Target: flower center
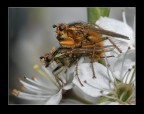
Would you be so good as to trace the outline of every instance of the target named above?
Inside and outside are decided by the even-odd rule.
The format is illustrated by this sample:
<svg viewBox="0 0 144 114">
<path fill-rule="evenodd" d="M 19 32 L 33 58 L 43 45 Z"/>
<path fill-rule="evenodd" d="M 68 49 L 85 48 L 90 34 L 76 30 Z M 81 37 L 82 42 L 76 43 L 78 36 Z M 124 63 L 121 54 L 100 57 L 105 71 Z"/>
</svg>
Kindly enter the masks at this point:
<svg viewBox="0 0 144 114">
<path fill-rule="evenodd" d="M 128 102 L 132 99 L 130 98 L 132 95 L 134 90 L 134 86 L 131 84 L 121 83 L 117 85 L 116 88 L 116 94 L 120 102 Z"/>
</svg>

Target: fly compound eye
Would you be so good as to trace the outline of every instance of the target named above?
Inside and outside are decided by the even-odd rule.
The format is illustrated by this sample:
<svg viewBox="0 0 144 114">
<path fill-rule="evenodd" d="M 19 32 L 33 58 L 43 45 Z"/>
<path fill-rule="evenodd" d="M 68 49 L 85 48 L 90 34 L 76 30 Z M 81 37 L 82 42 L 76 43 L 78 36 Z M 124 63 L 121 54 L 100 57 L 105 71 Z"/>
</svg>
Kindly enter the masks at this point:
<svg viewBox="0 0 144 114">
<path fill-rule="evenodd" d="M 60 31 L 62 31 L 66 28 L 65 27 L 64 25 L 60 25 L 59 28 Z"/>
<path fill-rule="evenodd" d="M 56 28 L 57 26 L 55 24 L 51 27 Z"/>
</svg>

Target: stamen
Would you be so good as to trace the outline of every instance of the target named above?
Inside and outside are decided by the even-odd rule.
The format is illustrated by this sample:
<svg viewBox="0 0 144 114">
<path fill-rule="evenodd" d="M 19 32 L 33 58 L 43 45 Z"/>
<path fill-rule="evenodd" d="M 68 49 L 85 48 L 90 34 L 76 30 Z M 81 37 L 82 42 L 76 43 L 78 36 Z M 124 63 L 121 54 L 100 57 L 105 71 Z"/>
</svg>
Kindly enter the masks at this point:
<svg viewBox="0 0 144 114">
<path fill-rule="evenodd" d="M 56 78 L 61 82 L 60 86 L 63 87 L 64 85 L 64 81 L 63 83 L 62 79 L 57 76 Z"/>
<path fill-rule="evenodd" d="M 136 71 L 135 64 L 133 67 L 134 70 L 132 74 L 131 78 L 129 82 L 129 85 L 131 83 L 134 77 L 134 75 Z"/>
<path fill-rule="evenodd" d="M 84 80 L 84 83 L 93 88 L 100 90 L 100 93 L 103 93 L 105 91 L 109 92 L 113 92 L 111 89 L 99 88 L 92 85 L 86 82 L 88 81 Z"/>
<path fill-rule="evenodd" d="M 55 74 L 54 78 L 55 76 L 55 79 L 57 82 L 60 88 L 62 87 L 59 81 L 59 80 Z"/>
<path fill-rule="evenodd" d="M 126 77 L 128 72 L 130 71 L 128 70 L 127 70 L 122 79 L 123 83 L 125 78 Z"/>
<path fill-rule="evenodd" d="M 22 87 L 26 89 L 31 91 L 29 92 L 40 93 L 44 93 L 49 94 L 47 93 L 52 92 L 51 88 L 49 88 L 42 86 L 37 87 L 37 86 L 30 84 L 27 83 L 21 80 L 20 79 L 20 83 L 24 86 Z"/>
<path fill-rule="evenodd" d="M 47 86 L 47 84 L 40 80 L 39 81 L 39 77 L 32 77 L 32 81 L 33 80 L 37 83 L 41 85 L 43 87 L 47 88 Z M 50 88 L 48 88 L 48 89 L 52 89 Z M 46 91 L 47 91 L 47 90 L 46 89 Z"/>
<path fill-rule="evenodd" d="M 130 73 L 132 69 L 128 69 L 128 73 L 127 73 L 125 82 L 126 84 Z"/>
<path fill-rule="evenodd" d="M 20 91 L 19 91 L 15 89 L 13 89 L 11 93 L 16 96 L 18 96 Z"/>
<path fill-rule="evenodd" d="M 122 77 L 123 69 L 124 63 L 126 58 L 127 52 L 128 54 L 129 46 L 127 50 L 125 53 L 123 58 L 122 63 L 120 74 L 120 77 Z M 121 80 L 122 80 L 122 79 L 121 78 Z"/>
<path fill-rule="evenodd" d="M 44 89 L 44 88 L 47 89 L 51 89 L 47 87 L 48 86 L 43 85 L 40 83 L 38 83 L 30 79 L 25 76 L 24 78 L 30 82 Z M 21 79 L 20 82 L 22 81 Z M 58 88 L 59 88 L 59 87 L 58 86 Z"/>
<path fill-rule="evenodd" d="M 129 102 L 131 98 L 133 98 L 135 94 L 134 90 L 131 95 L 129 97 L 126 102 Z"/>
<path fill-rule="evenodd" d="M 52 77 L 49 76 L 41 70 L 38 66 L 39 65 L 34 65 L 34 67 L 33 68 L 43 76 L 53 83 L 55 85 L 58 87 L 57 83 L 50 78 Z"/>
<path fill-rule="evenodd" d="M 30 94 L 22 92 L 19 92 L 18 97 L 21 98 L 29 100 L 45 100 L 49 98 L 50 97 L 52 96 L 50 95 L 49 97 L 48 95 L 44 96 L 44 95 Z"/>
<path fill-rule="evenodd" d="M 110 67 L 110 64 L 107 64 L 107 67 Z"/>
<path fill-rule="evenodd" d="M 107 74 L 109 81 L 109 87 L 111 87 L 110 83 L 111 84 L 114 86 L 115 86 L 113 82 L 112 84 L 112 81 L 111 76 L 110 76 L 108 67 L 105 68 L 107 68 L 107 72 L 108 76 Z"/>
<path fill-rule="evenodd" d="M 103 91 L 103 90 L 101 90 L 100 92 L 102 95 Z"/>
<path fill-rule="evenodd" d="M 125 12 L 125 9 L 122 10 L 122 15 L 123 21 L 126 25 L 127 24 Z"/>
<path fill-rule="evenodd" d="M 104 52 L 104 55 L 106 60 L 107 66 L 106 64 L 107 68 L 107 73 L 108 75 L 110 80 L 112 81 L 111 77 L 109 73 L 110 70 L 111 73 L 113 78 L 116 82 L 117 83 L 116 79 L 113 73 L 109 63 L 107 58 Z"/>
<path fill-rule="evenodd" d="M 106 95 L 103 94 L 102 96 L 113 100 L 117 100 L 117 98 L 115 97 L 110 96 Z"/>
</svg>

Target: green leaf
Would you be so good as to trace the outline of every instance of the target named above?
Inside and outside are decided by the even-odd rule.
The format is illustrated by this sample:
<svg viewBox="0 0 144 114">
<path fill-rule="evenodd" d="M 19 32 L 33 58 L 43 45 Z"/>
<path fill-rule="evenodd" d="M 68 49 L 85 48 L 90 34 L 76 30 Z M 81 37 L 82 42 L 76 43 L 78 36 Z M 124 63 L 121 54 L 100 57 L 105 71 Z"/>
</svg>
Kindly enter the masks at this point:
<svg viewBox="0 0 144 114">
<path fill-rule="evenodd" d="M 110 8 L 87 8 L 88 20 L 88 22 L 95 23 L 100 17 L 101 16 L 106 17 L 104 16 L 109 16 Z"/>
</svg>

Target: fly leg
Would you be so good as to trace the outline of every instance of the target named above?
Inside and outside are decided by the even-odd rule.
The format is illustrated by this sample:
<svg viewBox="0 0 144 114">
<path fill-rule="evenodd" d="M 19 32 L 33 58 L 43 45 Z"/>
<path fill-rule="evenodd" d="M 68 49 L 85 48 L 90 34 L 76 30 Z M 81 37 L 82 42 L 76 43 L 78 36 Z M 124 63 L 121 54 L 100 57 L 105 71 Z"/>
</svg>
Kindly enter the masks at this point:
<svg viewBox="0 0 144 114">
<path fill-rule="evenodd" d="M 45 55 L 40 57 L 40 61 L 46 66 L 44 67 L 48 67 L 54 60 L 55 56 L 59 53 L 62 48 L 63 50 L 63 47 L 60 47 L 56 49 L 53 48 L 50 52 L 45 54 Z"/>
<path fill-rule="evenodd" d="M 110 38 L 106 37 L 113 46 L 121 53 L 123 52 L 119 49 L 119 48 Z"/>
<path fill-rule="evenodd" d="M 96 76 L 95 74 L 93 62 L 94 62 L 94 55 L 96 50 L 96 46 L 95 46 L 94 46 L 92 55 L 91 60 L 92 69 L 93 75 L 93 79 L 97 77 Z M 96 45 L 96 43 L 94 44 Z"/>
<path fill-rule="evenodd" d="M 58 84 L 62 87 L 64 84 L 64 83 L 61 78 L 60 79 L 58 75 L 64 70 L 64 65 L 61 63 L 58 64 L 58 65 L 52 72 Z M 60 82 L 61 82 L 61 83 L 60 84 Z"/>
<path fill-rule="evenodd" d="M 80 79 L 78 75 L 78 59 L 75 61 L 77 62 L 76 65 L 76 75 L 78 80 L 82 87 L 83 86 L 84 86 L 80 80 Z"/>
<path fill-rule="evenodd" d="M 53 60 L 57 63 L 57 67 L 51 72 L 55 75 L 57 75 L 63 71 L 65 67 L 65 65 L 63 61 L 63 58 L 58 58 L 60 57 L 56 58 Z"/>
</svg>

